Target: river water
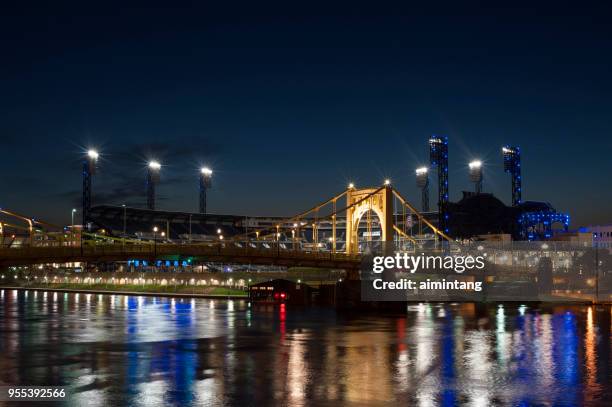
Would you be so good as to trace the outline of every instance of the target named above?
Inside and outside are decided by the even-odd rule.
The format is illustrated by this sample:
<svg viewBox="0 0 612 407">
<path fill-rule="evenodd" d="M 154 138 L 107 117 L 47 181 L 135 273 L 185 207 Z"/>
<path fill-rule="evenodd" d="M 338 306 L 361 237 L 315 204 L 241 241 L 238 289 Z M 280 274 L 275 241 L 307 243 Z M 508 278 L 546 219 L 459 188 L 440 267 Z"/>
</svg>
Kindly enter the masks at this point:
<svg viewBox="0 0 612 407">
<path fill-rule="evenodd" d="M 513 304 L 413 304 L 404 315 L 341 314 L 332 309 L 253 305 L 244 300 L 177 299 L 134 296 L 0 290 L 0 385 L 67 385 L 67 401 L 47 404 L 102 406 L 131 405 L 153 406 L 180 405 L 449 405 L 612 405 L 611 308 L 587 306 L 545 306 Z"/>
</svg>

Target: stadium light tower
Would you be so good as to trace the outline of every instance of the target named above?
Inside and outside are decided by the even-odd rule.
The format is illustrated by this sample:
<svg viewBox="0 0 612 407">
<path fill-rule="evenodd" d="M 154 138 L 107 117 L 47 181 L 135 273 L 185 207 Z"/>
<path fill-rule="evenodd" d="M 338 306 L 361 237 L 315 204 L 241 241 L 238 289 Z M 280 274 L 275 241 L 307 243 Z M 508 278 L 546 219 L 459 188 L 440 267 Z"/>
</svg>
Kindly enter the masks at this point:
<svg viewBox="0 0 612 407">
<path fill-rule="evenodd" d="M 482 192 L 483 175 L 482 164 L 481 160 L 475 160 L 469 163 L 469 171 L 470 181 L 475 184 L 475 192 L 478 194 Z"/>
<path fill-rule="evenodd" d="M 504 171 L 511 174 L 512 180 L 512 205 L 514 206 L 519 205 L 522 201 L 522 189 L 521 166 L 520 147 L 504 146 L 502 149 L 504 164 Z"/>
<path fill-rule="evenodd" d="M 416 169 L 416 181 L 417 187 L 421 189 L 422 201 L 422 212 L 429 212 L 429 184 L 428 167 L 421 167 Z"/>
<path fill-rule="evenodd" d="M 151 210 L 155 210 L 155 194 L 156 186 L 160 180 L 160 174 L 161 164 L 156 161 L 150 161 L 148 165 L 147 177 L 146 181 L 147 193 L 147 208 Z"/>
<path fill-rule="evenodd" d="M 89 214 L 91 206 L 92 194 L 92 178 L 96 171 L 96 165 L 100 154 L 95 150 L 89 149 L 86 154 L 83 163 L 82 207 L 82 224 L 85 228 L 89 219 Z"/>
<path fill-rule="evenodd" d="M 448 168 L 448 136 L 435 136 L 435 135 L 429 138 L 430 156 L 430 168 L 437 168 L 438 176 L 438 211 L 439 209 L 438 224 L 439 228 L 446 233 L 449 233 L 449 215 L 448 211 L 449 195 Z"/>
<path fill-rule="evenodd" d="M 199 184 L 199 209 L 200 213 L 205 214 L 207 213 L 207 189 L 212 186 L 212 173 L 213 173 L 211 169 L 207 167 L 203 167 L 200 171 Z"/>
</svg>

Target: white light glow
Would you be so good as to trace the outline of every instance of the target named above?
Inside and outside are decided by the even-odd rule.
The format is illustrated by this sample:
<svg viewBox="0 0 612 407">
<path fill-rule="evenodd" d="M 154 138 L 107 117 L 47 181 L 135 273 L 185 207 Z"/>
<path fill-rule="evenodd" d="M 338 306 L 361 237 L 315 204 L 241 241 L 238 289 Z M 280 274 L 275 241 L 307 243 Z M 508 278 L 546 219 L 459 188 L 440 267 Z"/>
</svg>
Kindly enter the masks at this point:
<svg viewBox="0 0 612 407">
<path fill-rule="evenodd" d="M 469 168 L 471 169 L 480 168 L 482 166 L 482 162 L 478 160 L 476 160 L 469 163 Z"/>
<path fill-rule="evenodd" d="M 201 173 L 206 176 L 211 176 L 213 172 L 210 168 L 206 167 L 202 167 L 204 168 L 201 168 Z"/>
<path fill-rule="evenodd" d="M 428 168 L 426 167 L 421 167 L 416 169 L 416 175 L 420 175 L 425 174 L 428 172 Z"/>
<path fill-rule="evenodd" d="M 155 161 L 150 161 L 148 165 L 150 169 L 159 170 L 161 168 L 161 164 L 159 162 Z"/>
<path fill-rule="evenodd" d="M 88 157 L 95 160 L 98 159 L 99 155 L 99 153 L 95 150 L 91 149 L 87 151 L 87 153 Z"/>
</svg>

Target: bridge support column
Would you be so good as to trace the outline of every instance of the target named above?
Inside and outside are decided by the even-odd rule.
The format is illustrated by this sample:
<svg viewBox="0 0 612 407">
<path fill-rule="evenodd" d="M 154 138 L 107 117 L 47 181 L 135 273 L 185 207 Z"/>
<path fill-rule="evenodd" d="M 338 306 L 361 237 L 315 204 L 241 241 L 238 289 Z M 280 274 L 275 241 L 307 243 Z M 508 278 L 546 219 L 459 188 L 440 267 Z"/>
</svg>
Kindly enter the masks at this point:
<svg viewBox="0 0 612 407">
<path fill-rule="evenodd" d="M 354 189 L 350 188 L 347 192 L 346 197 L 347 202 L 346 204 L 347 208 L 345 225 L 346 229 L 345 236 L 345 246 L 346 244 L 345 250 L 347 254 L 352 254 L 356 252 L 353 247 L 354 243 L 353 240 L 355 240 L 353 234 L 353 220 L 355 212 L 355 207 L 349 207 L 354 201 Z"/>
<path fill-rule="evenodd" d="M 336 216 L 335 213 L 332 217 L 332 253 L 336 254 Z M 335 200 L 334 202 L 334 210 L 333 208 L 334 214 L 336 210 L 335 207 Z"/>
<path fill-rule="evenodd" d="M 383 191 L 383 215 L 384 213 L 383 219 L 380 219 L 382 231 L 382 238 L 383 242 L 392 243 L 394 236 L 394 231 L 393 227 L 394 223 L 393 214 L 393 194 L 391 186 L 386 186 Z"/>
</svg>

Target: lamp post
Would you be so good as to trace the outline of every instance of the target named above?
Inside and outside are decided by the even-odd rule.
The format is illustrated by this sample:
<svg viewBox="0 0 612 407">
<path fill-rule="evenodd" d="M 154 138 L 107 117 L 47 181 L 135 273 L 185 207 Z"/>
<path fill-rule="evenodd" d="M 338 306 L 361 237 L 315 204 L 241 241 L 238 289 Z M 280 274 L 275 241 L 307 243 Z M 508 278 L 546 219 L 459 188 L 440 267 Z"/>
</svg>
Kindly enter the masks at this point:
<svg viewBox="0 0 612 407">
<path fill-rule="evenodd" d="M 72 245 L 74 245 L 75 236 L 74 231 L 74 216 L 77 211 L 74 207 L 71 211 L 71 229 Z"/>
<path fill-rule="evenodd" d="M 158 230 L 158 227 L 156 226 L 153 227 L 154 241 L 154 256 L 156 259 L 156 253 L 157 253 L 156 249 L 156 245 L 157 239 L 156 238 Z"/>
<path fill-rule="evenodd" d="M 123 236 L 125 240 L 127 233 L 126 229 L 127 223 L 126 217 L 127 219 L 126 212 L 126 205 L 124 204 L 122 205 L 123 209 Z"/>
</svg>

